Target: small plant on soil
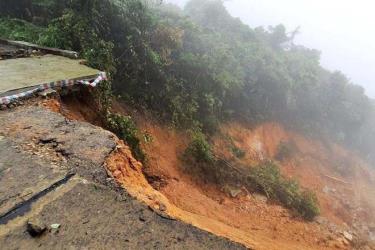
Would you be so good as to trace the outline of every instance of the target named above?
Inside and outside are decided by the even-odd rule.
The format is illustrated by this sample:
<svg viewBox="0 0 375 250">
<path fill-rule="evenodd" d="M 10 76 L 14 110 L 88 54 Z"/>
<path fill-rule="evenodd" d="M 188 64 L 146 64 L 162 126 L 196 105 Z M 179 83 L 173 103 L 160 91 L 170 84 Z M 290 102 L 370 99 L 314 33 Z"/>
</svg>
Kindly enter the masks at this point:
<svg viewBox="0 0 375 250">
<path fill-rule="evenodd" d="M 244 157 L 245 155 L 245 151 L 238 147 L 234 145 L 232 145 L 231 150 L 234 155 L 238 158 L 240 159 Z"/>
</svg>

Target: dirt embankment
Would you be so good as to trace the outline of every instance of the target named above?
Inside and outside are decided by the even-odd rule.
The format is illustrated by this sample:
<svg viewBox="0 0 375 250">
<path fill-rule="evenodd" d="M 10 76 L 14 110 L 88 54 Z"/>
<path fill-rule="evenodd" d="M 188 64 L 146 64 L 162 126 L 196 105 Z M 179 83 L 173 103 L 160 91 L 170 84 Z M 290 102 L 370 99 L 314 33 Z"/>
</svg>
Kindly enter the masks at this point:
<svg viewBox="0 0 375 250">
<path fill-rule="evenodd" d="M 222 135 L 230 136 L 233 144 L 245 152 L 245 156 L 237 161 L 250 166 L 263 158 L 275 158 L 281 141 L 291 142 L 295 146 L 293 155 L 279 163 L 284 175 L 297 178 L 302 185 L 316 191 L 322 208 L 322 217 L 316 222 L 309 223 L 293 216 L 281 206 L 271 203 L 264 197 L 249 193 L 246 189 L 235 190 L 239 195 L 234 198 L 227 194 L 234 187 L 222 187 L 200 181 L 182 171 L 180 156 L 187 146 L 188 140 L 187 135 L 162 125 L 146 115 L 133 114 L 142 131 L 152 135 L 153 141 L 143 145 L 148 155 L 148 162 L 146 168 L 138 163 L 130 163 L 122 156 L 130 154 L 129 149 L 120 143 L 117 149 L 107 162 L 108 170 L 128 191 L 132 195 L 143 201 L 163 216 L 169 216 L 183 221 L 205 230 L 257 249 L 352 249 L 351 243 L 343 235 L 351 226 L 368 227 L 373 211 L 373 201 L 367 197 L 374 197 L 371 189 L 372 175 L 366 164 L 353 154 L 335 144 L 324 144 L 318 141 L 310 140 L 300 135 L 286 130 L 280 126 L 272 123 L 264 124 L 252 129 L 238 123 L 225 124 L 221 129 Z M 234 157 L 229 153 L 227 140 L 219 135 L 214 141 L 216 151 L 229 159 Z M 67 108 L 72 115 L 80 116 L 82 108 L 68 103 Z M 117 103 L 114 110 L 124 114 L 129 114 L 127 109 Z M 354 175 L 347 173 L 347 169 L 353 169 Z"/>
</svg>

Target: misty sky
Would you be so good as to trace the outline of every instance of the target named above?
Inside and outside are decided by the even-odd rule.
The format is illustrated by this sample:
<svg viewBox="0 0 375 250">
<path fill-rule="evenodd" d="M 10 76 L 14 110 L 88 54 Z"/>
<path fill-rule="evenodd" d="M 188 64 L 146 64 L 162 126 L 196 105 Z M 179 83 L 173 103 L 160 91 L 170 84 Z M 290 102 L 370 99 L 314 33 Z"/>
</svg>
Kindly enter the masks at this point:
<svg viewBox="0 0 375 250">
<path fill-rule="evenodd" d="M 324 67 L 333 70 L 339 70 L 346 74 L 354 83 L 364 86 L 368 95 L 375 98 L 375 2 L 370 0 L 307 0 L 229 0 L 225 2 L 226 7 L 233 16 L 238 17 L 245 23 L 252 27 L 275 25 L 282 23 L 286 26 L 288 30 L 293 30 L 300 25 L 300 34 L 296 39 L 296 43 L 322 51 L 322 58 L 321 62 Z M 188 0 L 167 0 L 167 2 L 177 3 L 181 6 Z"/>
</svg>

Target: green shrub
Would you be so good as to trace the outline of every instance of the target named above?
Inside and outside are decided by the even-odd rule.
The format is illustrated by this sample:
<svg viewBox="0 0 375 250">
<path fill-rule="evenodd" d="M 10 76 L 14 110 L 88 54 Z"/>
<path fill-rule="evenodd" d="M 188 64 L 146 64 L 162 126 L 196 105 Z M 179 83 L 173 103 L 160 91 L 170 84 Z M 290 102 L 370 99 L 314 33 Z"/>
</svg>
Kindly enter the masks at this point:
<svg viewBox="0 0 375 250">
<path fill-rule="evenodd" d="M 311 220 L 321 213 L 319 208 L 318 201 L 316 194 L 311 191 L 307 190 L 306 190 L 302 192 L 301 196 L 301 200 L 299 204 L 299 208 L 298 210 L 303 217 L 307 219 Z"/>
<path fill-rule="evenodd" d="M 130 116 L 125 116 L 118 114 L 109 114 L 107 118 L 107 127 L 121 139 L 125 141 L 131 149 L 136 159 L 144 163 L 146 156 L 142 149 L 140 144 L 140 140 L 138 137 L 139 132 Z"/>
<path fill-rule="evenodd" d="M 201 132 L 199 131 L 200 132 L 195 131 L 192 135 L 192 140 L 187 149 L 186 148 L 185 156 L 190 157 L 192 157 L 195 162 L 199 163 L 213 163 L 214 161 L 214 157 L 211 145 L 207 142 L 206 136 Z"/>
<path fill-rule="evenodd" d="M 51 21 L 38 41 L 38 44 L 45 46 L 77 51 L 80 52 L 81 57 L 87 60 L 89 66 L 107 71 L 109 73 L 115 72 L 113 53 L 113 48 L 114 46 L 112 42 L 103 40 L 98 33 L 99 28 L 94 25 L 86 18 L 71 10 L 65 11 L 62 16 Z"/>
<path fill-rule="evenodd" d="M 310 221 L 320 213 L 318 201 L 315 194 L 311 191 L 307 190 L 301 190 L 301 189 L 297 181 L 288 179 L 282 176 L 278 167 L 272 161 L 267 161 L 251 169 L 247 179 L 248 180 L 248 184 L 258 191 L 265 194 L 269 198 L 278 201 L 286 207 L 296 212 L 304 218 Z"/>
</svg>

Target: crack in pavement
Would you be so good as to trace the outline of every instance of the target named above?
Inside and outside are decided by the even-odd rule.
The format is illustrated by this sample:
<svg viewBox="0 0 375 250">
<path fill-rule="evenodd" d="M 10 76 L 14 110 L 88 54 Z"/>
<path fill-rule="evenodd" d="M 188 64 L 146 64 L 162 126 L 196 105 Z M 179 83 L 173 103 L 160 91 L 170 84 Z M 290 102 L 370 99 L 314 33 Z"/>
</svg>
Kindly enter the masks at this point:
<svg viewBox="0 0 375 250">
<path fill-rule="evenodd" d="M 2 215 L 0 215 L 0 225 L 4 225 L 8 223 L 10 221 L 19 216 L 22 216 L 32 209 L 31 208 L 31 207 L 33 203 L 50 192 L 54 190 L 58 187 L 64 184 L 72 178 L 75 174 L 75 173 L 70 172 L 72 173 L 68 173 L 65 177 L 54 183 L 52 185 L 45 189 L 37 193 L 29 199 L 17 204 L 11 209 L 7 212 Z"/>
</svg>

